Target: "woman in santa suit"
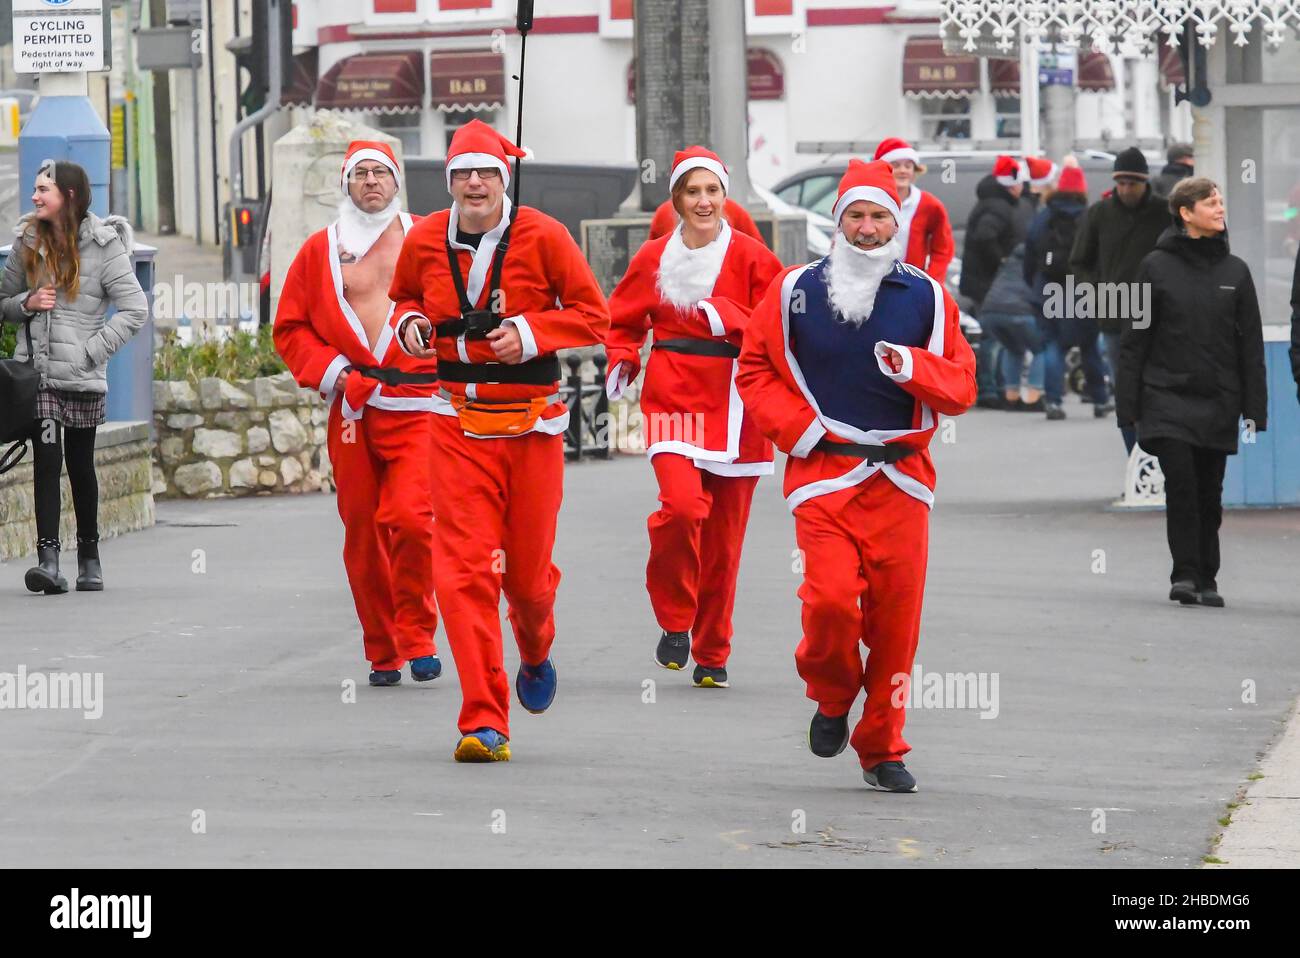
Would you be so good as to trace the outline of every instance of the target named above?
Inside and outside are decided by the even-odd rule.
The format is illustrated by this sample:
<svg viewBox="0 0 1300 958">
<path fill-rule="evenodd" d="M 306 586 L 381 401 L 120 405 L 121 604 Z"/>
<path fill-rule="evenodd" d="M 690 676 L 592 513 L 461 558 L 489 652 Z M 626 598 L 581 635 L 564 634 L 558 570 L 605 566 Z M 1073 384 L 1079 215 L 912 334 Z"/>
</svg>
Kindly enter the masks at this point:
<svg viewBox="0 0 1300 958">
<path fill-rule="evenodd" d="M 890 164 L 900 201 L 898 241 L 904 253 L 903 261 L 922 270 L 942 285 L 955 251 L 953 235 L 946 208 L 936 196 L 915 186 L 915 178 L 927 171 L 918 154 L 903 138 L 889 138 L 880 143 L 873 158 Z"/>
<path fill-rule="evenodd" d="M 728 225 L 724 214 L 729 175 L 718 156 L 699 146 L 676 153 L 670 180 L 672 204 L 682 221 L 673 232 L 643 244 L 610 299 L 612 323 L 606 347 L 609 362 L 607 392 L 616 399 L 641 370 L 640 353 L 650 329 L 655 333 L 640 400 L 648 452 L 660 489 L 660 507 L 648 520 L 650 544 L 646 586 L 662 633 L 654 658 L 661 667 L 678 671 L 695 657 L 694 686 L 726 688 L 737 574 L 750 505 L 758 476 L 773 473 L 773 447 L 746 415 L 735 387 L 736 362 L 748 316 L 782 266 L 764 245 Z"/>
</svg>

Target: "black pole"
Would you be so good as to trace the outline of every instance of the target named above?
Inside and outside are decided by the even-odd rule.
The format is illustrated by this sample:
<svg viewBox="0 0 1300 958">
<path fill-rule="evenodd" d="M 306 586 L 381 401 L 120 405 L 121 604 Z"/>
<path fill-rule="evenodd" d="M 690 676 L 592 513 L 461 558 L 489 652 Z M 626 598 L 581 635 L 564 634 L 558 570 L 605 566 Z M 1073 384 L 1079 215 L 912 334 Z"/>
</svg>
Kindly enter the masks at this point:
<svg viewBox="0 0 1300 958">
<path fill-rule="evenodd" d="M 527 34 L 533 24 L 533 0 L 517 0 L 517 14 L 516 21 L 517 29 L 521 36 L 521 53 L 518 77 L 517 130 L 515 143 L 522 149 L 522 127 L 525 59 Z M 520 197 L 520 175 L 522 159 L 517 157 L 515 164 L 513 206 L 518 209 Z"/>
</svg>

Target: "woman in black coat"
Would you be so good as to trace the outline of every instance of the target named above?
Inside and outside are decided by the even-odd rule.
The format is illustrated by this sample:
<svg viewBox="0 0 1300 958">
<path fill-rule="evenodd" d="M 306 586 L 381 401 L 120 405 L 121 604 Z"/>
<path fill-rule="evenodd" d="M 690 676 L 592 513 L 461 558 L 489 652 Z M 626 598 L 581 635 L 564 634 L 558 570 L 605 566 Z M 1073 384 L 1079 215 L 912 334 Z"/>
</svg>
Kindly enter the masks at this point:
<svg viewBox="0 0 1300 958">
<path fill-rule="evenodd" d="M 1173 559 L 1170 600 L 1222 608 L 1216 580 L 1220 562 L 1218 534 L 1222 516 L 1222 484 L 1227 456 L 1236 454 L 1239 434 L 1250 441 L 1267 427 L 1267 391 L 1261 321 L 1255 288 L 1247 264 L 1229 252 L 1222 195 L 1214 183 L 1202 177 L 1180 180 L 1168 199 L 1174 222 L 1140 264 L 1136 283 L 1150 292 L 1145 315 L 1138 313 L 1123 331 L 1117 412 L 1121 425 L 1136 425 L 1140 445 L 1159 459 L 1165 480 L 1168 540 Z"/>
</svg>

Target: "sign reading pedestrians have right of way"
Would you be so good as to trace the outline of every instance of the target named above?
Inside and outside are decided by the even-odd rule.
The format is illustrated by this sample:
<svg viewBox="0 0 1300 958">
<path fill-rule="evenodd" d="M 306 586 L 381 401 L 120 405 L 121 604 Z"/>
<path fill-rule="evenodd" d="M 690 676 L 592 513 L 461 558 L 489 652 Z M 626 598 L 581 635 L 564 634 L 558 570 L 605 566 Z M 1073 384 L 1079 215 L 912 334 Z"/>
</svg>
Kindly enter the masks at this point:
<svg viewBox="0 0 1300 958">
<path fill-rule="evenodd" d="M 16 73 L 57 73 L 100 72 L 111 68 L 111 47 L 108 9 L 110 0 L 13 0 L 13 66 Z"/>
</svg>

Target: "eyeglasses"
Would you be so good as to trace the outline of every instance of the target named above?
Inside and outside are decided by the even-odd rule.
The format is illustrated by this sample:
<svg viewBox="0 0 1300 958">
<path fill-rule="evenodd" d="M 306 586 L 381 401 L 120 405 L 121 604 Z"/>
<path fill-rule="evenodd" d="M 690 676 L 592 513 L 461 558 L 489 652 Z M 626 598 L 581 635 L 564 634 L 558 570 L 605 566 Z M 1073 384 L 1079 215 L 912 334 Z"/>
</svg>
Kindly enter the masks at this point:
<svg viewBox="0 0 1300 958">
<path fill-rule="evenodd" d="M 478 174 L 479 178 L 484 181 L 494 180 L 500 178 L 501 171 L 493 166 L 488 168 L 479 168 L 457 169 L 451 172 L 452 179 L 458 181 L 464 181 L 469 179 L 472 174 Z"/>
<path fill-rule="evenodd" d="M 350 172 L 350 179 L 356 183 L 364 183 L 368 177 L 373 175 L 377 182 L 385 182 L 392 176 L 392 172 L 387 167 L 382 167 L 366 168 L 356 167 Z"/>
</svg>

